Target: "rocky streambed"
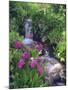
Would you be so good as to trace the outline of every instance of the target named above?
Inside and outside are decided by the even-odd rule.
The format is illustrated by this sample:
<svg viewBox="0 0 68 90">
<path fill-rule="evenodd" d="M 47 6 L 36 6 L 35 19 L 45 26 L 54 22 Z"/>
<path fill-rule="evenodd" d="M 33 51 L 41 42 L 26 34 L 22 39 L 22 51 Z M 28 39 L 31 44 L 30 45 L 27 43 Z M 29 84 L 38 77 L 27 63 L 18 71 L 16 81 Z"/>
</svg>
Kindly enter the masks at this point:
<svg viewBox="0 0 68 90">
<path fill-rule="evenodd" d="M 60 63 L 57 59 L 54 58 L 49 56 L 44 55 L 40 57 L 41 59 L 41 65 L 43 66 L 44 70 L 46 73 L 46 80 L 48 80 L 49 86 L 62 86 L 66 84 L 66 70 L 65 65 Z"/>
</svg>

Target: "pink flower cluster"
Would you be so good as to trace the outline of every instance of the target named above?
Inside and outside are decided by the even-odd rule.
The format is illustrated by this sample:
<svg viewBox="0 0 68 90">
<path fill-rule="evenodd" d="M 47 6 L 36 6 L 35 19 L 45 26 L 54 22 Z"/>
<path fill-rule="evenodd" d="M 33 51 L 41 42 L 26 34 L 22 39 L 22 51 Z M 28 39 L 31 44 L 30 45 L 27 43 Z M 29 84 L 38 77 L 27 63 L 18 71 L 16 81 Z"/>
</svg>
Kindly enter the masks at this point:
<svg viewBox="0 0 68 90">
<path fill-rule="evenodd" d="M 19 69 L 24 68 L 22 67 L 26 64 L 25 63 L 23 59 L 20 59 L 17 64 L 18 68 L 21 68 Z"/>
<path fill-rule="evenodd" d="M 16 47 L 14 48 L 19 48 L 17 49 L 22 48 L 23 44 L 19 41 L 16 41 L 14 46 Z"/>
<path fill-rule="evenodd" d="M 30 53 L 26 51 L 22 54 L 22 57 L 21 57 L 22 59 L 19 60 L 17 63 L 17 66 L 19 69 L 22 69 L 24 67 L 24 65 L 28 63 L 31 69 L 33 69 L 36 68 L 40 76 L 43 74 L 43 69 L 39 62 L 41 61 L 41 58 L 40 57 L 38 59 L 35 59 L 35 58 L 31 58 L 31 61 L 28 60 L 30 59 Z M 21 42 L 18 41 L 15 42 L 15 48 L 21 48 L 23 46 Z M 43 45 L 40 43 L 37 44 L 36 47 L 39 51 L 43 49 Z M 26 63 L 26 62 L 28 62 Z"/>
<path fill-rule="evenodd" d="M 43 74 L 43 69 L 39 63 L 34 59 L 32 59 L 29 64 L 29 65 L 32 69 L 36 67 L 37 67 L 38 72 L 40 76 Z M 20 69 L 22 69 L 24 67 L 25 63 L 24 59 L 20 59 L 17 63 L 17 67 Z"/>
<path fill-rule="evenodd" d="M 38 72 L 40 76 L 43 74 L 43 69 L 39 63 L 38 62 L 38 61 L 33 58 L 30 63 L 30 67 L 33 68 L 37 67 Z"/>
<path fill-rule="evenodd" d="M 22 54 L 22 58 L 27 59 L 31 58 L 30 57 L 30 53 L 26 52 L 25 52 Z"/>
<path fill-rule="evenodd" d="M 29 58 L 30 56 L 31 55 L 27 52 L 24 52 L 22 55 L 22 59 L 19 60 L 17 64 L 18 68 L 23 68 L 23 67 L 25 64 L 25 60 Z"/>
</svg>

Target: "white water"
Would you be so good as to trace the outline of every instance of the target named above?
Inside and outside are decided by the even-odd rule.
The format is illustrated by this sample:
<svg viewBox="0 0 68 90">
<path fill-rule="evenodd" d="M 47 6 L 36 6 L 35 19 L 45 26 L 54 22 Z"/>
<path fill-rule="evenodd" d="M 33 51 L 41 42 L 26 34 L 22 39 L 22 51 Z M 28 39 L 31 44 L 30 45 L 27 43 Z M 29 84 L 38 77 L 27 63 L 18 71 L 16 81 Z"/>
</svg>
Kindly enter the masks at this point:
<svg viewBox="0 0 68 90">
<path fill-rule="evenodd" d="M 26 19 L 25 26 L 24 24 L 25 34 L 25 39 L 23 41 L 24 45 L 32 45 L 33 43 L 33 39 L 26 36 L 28 36 L 32 34 L 31 30 L 32 28 L 32 20 L 30 19 Z"/>
</svg>

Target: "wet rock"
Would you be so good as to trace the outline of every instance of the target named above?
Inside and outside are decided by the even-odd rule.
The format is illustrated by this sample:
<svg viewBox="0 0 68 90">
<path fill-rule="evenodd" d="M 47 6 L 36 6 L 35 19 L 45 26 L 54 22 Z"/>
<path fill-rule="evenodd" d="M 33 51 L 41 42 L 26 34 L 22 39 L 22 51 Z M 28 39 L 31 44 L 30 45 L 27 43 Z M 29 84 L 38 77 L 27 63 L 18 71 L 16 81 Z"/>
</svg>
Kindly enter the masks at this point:
<svg viewBox="0 0 68 90">
<path fill-rule="evenodd" d="M 60 63 L 59 61 L 52 57 L 48 56 L 44 56 L 46 55 L 42 56 L 41 57 L 42 61 L 41 59 L 41 64 L 43 67 L 45 72 L 46 72 L 48 80 L 50 86 L 59 85 L 57 86 L 65 85 L 66 77 L 65 74 L 65 66 Z M 64 79 L 65 81 L 61 81 Z"/>
</svg>

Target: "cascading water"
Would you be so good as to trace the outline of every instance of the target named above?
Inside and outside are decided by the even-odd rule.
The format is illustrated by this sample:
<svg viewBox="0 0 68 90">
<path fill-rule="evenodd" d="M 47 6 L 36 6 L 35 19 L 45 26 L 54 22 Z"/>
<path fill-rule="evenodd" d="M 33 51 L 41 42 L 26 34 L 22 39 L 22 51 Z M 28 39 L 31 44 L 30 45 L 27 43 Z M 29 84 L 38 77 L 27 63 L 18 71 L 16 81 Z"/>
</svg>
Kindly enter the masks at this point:
<svg viewBox="0 0 68 90">
<path fill-rule="evenodd" d="M 32 28 L 32 20 L 28 18 L 28 20 L 27 18 L 24 25 L 25 35 L 25 39 L 23 40 L 23 44 L 26 45 L 31 46 L 33 43 L 33 38 L 32 40 L 33 34 L 31 30 Z"/>
</svg>

